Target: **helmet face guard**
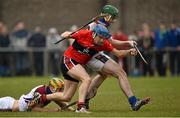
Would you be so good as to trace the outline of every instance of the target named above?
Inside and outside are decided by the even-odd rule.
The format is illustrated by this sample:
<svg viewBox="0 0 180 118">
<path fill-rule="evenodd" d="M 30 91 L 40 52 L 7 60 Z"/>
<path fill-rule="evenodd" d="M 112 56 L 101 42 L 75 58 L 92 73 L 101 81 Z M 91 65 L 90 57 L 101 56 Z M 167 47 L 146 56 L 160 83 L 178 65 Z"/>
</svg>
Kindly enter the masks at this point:
<svg viewBox="0 0 180 118">
<path fill-rule="evenodd" d="M 104 21 L 109 22 L 115 22 L 117 18 L 117 16 L 113 16 L 109 14 L 103 18 L 106 20 Z"/>
</svg>

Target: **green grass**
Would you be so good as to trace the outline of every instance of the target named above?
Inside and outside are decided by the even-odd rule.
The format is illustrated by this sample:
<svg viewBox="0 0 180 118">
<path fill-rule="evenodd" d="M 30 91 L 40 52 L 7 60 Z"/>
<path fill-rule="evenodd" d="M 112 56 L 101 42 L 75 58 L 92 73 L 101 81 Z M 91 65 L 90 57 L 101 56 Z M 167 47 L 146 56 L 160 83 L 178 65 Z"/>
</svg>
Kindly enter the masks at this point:
<svg viewBox="0 0 180 118">
<path fill-rule="evenodd" d="M 160 78 L 156 77 L 152 78 L 147 78 L 149 77 L 143 78 L 129 78 L 133 91 L 137 97 L 142 97 L 149 96 L 153 99 L 149 105 L 143 107 L 140 111 L 136 112 L 131 111 L 128 103 L 126 98 L 123 94 L 118 85 L 117 80 L 110 78 L 107 79 L 100 88 L 98 93 L 96 97 L 91 101 L 91 108 L 92 114 L 79 114 L 71 112 L 63 112 L 49 113 L 41 112 L 43 113 L 35 112 L 0 112 L 0 117 L 4 117 L 8 116 L 15 117 L 19 116 L 24 117 L 24 116 L 29 117 L 70 117 L 68 116 L 75 117 L 81 116 L 84 117 L 99 117 L 97 116 L 106 117 L 127 117 L 125 116 L 134 117 L 151 117 L 158 116 L 163 117 L 167 116 L 171 117 L 180 116 L 180 78 L 176 77 L 172 78 L 168 77 L 164 78 Z M 17 99 L 23 94 L 28 92 L 32 88 L 38 85 L 48 83 L 48 77 L 20 77 L 16 78 L 0 78 L 0 97 L 7 96 L 11 96 Z M 55 107 L 55 104 L 51 104 L 47 107 Z M 73 102 L 77 98 L 77 94 L 73 99 Z"/>
</svg>

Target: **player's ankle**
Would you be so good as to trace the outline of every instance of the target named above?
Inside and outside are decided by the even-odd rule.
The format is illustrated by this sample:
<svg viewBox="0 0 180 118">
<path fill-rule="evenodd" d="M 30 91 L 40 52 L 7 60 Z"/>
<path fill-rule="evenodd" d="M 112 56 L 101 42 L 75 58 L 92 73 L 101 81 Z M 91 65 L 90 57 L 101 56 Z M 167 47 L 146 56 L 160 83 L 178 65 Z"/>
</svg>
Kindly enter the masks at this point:
<svg viewBox="0 0 180 118">
<path fill-rule="evenodd" d="M 136 96 L 132 96 L 128 98 L 129 103 L 132 107 L 137 101 L 137 100 Z"/>
<path fill-rule="evenodd" d="M 85 99 L 85 102 L 89 102 L 90 99 Z"/>
<path fill-rule="evenodd" d="M 86 99 L 85 102 L 85 108 L 88 109 L 89 109 L 89 103 L 90 99 Z"/>
<path fill-rule="evenodd" d="M 77 105 L 77 110 L 79 110 L 83 107 L 85 106 L 85 102 L 78 102 Z"/>
</svg>

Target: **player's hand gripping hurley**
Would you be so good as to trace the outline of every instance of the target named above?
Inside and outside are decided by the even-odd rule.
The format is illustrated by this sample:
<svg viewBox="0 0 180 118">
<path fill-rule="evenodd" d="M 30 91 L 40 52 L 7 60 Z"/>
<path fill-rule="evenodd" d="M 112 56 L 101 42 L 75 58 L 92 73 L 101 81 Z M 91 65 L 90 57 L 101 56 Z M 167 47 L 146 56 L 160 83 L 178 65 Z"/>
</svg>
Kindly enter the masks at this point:
<svg viewBox="0 0 180 118">
<path fill-rule="evenodd" d="M 93 22 L 103 17 L 107 16 L 107 14 L 101 14 L 95 17 L 87 23 L 76 30 L 69 35 L 69 37 L 64 37 L 59 40 L 53 44 L 57 44 L 64 40 L 68 38 L 75 33 L 84 28 Z"/>
<path fill-rule="evenodd" d="M 143 56 L 136 45 L 135 43 L 134 46 L 134 47 L 140 56 L 141 58 L 144 62 L 144 63 L 148 64 L 148 63 Z"/>
</svg>

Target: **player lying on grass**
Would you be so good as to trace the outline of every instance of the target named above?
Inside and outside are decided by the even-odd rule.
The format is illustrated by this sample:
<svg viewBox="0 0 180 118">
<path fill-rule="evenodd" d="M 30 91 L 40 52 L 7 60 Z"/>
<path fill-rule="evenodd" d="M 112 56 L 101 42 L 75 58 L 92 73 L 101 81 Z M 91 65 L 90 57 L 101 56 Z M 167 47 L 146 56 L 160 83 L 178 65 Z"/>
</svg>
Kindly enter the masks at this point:
<svg viewBox="0 0 180 118">
<path fill-rule="evenodd" d="M 62 37 L 66 37 L 75 39 L 74 43 L 65 51 L 64 56 L 62 60 L 62 64 L 61 67 L 64 78 L 65 79 L 64 84 L 64 89 L 63 94 L 59 93 L 55 93 L 43 96 L 38 100 L 42 101 L 51 100 L 59 101 L 57 100 L 64 101 L 70 101 L 72 97 L 73 97 L 78 86 L 79 80 L 81 83 L 79 87 L 79 97 L 77 105 L 77 109 L 76 112 L 83 112 L 88 113 L 88 112 L 85 107 L 85 97 L 86 99 L 88 89 L 91 82 L 91 79 L 89 75 L 83 66 L 84 65 L 96 54 L 100 51 L 106 51 L 110 52 L 119 57 L 120 56 L 125 56 L 129 54 L 132 55 L 136 55 L 137 53 L 135 49 L 123 50 L 118 50 L 114 48 L 113 48 L 108 39 L 112 36 L 111 35 L 107 28 L 101 25 L 96 25 L 92 31 L 90 30 L 81 30 L 78 32 L 70 36 L 68 35 L 72 32 L 66 32 L 62 34 Z"/>
<path fill-rule="evenodd" d="M 32 99 L 36 99 L 36 97 L 38 98 L 42 94 L 49 94 L 62 91 L 64 86 L 64 82 L 62 80 L 55 78 L 54 78 L 49 81 L 49 85 L 41 85 L 34 88 L 27 94 L 26 95 L 22 95 L 19 100 L 15 100 L 14 98 L 10 97 L 9 96 L 0 98 L 0 111 L 14 111 L 12 112 L 21 111 L 29 111 L 46 112 L 56 112 L 62 110 L 60 109 L 67 105 L 67 103 L 60 102 L 58 101 L 53 101 L 60 107 L 56 108 L 43 108 L 48 105 L 51 101 L 49 101 L 38 103 L 32 103 Z M 67 109 L 69 110 L 75 110 L 72 107 L 70 108 Z"/>
<path fill-rule="evenodd" d="M 129 103 L 131 106 L 132 110 L 136 111 L 140 109 L 141 106 L 146 104 L 148 103 L 150 99 L 149 97 L 142 99 L 137 99 L 134 95 L 131 89 L 131 87 L 127 78 L 126 72 L 123 69 L 123 68 L 107 55 L 102 52 L 99 52 L 91 58 L 87 64 L 88 68 L 89 67 L 93 70 L 99 73 L 98 75 L 93 78 L 89 88 L 87 97 L 86 102 L 86 108 L 89 109 L 89 98 L 93 98 L 96 94 L 97 90 L 99 87 L 107 77 L 108 75 L 112 75 L 113 77 L 117 78 L 120 87 L 128 99 Z M 115 21 L 118 15 L 118 9 L 111 5 L 106 5 L 103 7 L 102 14 L 106 14 L 106 16 L 105 17 L 98 20 L 99 21 L 94 22 L 89 25 L 89 29 L 92 30 L 98 24 L 108 27 Z M 120 47 L 125 45 L 128 46 L 133 47 L 136 42 L 132 41 L 120 41 L 116 40 L 111 37 L 109 40 L 109 41 L 113 46 L 114 47 L 118 49 Z"/>
</svg>

